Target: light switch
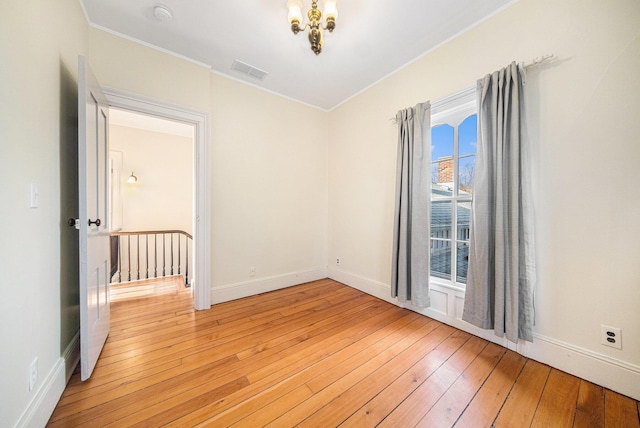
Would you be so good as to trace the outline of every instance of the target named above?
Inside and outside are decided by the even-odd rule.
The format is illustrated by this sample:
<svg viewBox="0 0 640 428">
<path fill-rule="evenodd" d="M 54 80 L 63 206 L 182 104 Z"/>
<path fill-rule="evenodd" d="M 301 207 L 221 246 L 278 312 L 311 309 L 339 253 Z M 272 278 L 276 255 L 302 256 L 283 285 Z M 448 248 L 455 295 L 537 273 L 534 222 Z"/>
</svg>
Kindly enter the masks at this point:
<svg viewBox="0 0 640 428">
<path fill-rule="evenodd" d="M 35 184 L 31 184 L 30 189 L 30 208 L 36 208 L 38 207 L 39 199 L 39 195 L 37 187 Z"/>
</svg>

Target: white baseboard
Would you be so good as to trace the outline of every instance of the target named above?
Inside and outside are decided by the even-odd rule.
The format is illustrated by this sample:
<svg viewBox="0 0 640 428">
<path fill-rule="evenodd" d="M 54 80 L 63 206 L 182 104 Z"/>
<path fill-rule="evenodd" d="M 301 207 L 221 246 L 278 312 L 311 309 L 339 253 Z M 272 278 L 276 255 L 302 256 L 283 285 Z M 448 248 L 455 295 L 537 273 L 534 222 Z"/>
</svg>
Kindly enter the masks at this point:
<svg viewBox="0 0 640 428">
<path fill-rule="evenodd" d="M 80 330 L 78 330 L 69 344 L 63 353 L 62 357 L 65 362 L 65 385 L 69 381 L 74 371 L 80 360 Z"/>
<path fill-rule="evenodd" d="M 66 386 L 65 371 L 65 362 L 63 358 L 59 358 L 54 365 L 35 392 L 32 399 L 15 426 L 17 427 L 36 428 L 44 427 L 47 423 L 57 404 Z"/>
<path fill-rule="evenodd" d="M 284 288 L 326 278 L 327 278 L 327 267 L 319 267 L 310 270 L 294 272 L 275 276 L 258 278 L 248 281 L 235 283 L 211 288 L 211 304 L 220 303 Z"/>
<path fill-rule="evenodd" d="M 565 342 L 539 334 L 534 333 L 534 343 L 522 342 L 522 354 L 530 358 L 594 383 L 640 401 L 640 366 L 635 365 Z"/>
<path fill-rule="evenodd" d="M 349 273 L 340 269 L 330 266 L 328 268 L 328 274 L 329 278 L 376 297 L 380 299 L 397 305 L 398 303 L 396 299 L 391 297 L 389 285 L 371 280 L 361 276 Z"/>
<path fill-rule="evenodd" d="M 461 305 L 464 299 L 464 292 L 432 285 L 430 294 L 432 302 L 432 307 L 424 309 L 405 304 L 400 304 L 395 298 L 391 298 L 389 285 L 355 275 L 333 267 L 328 267 L 328 274 L 330 278 L 391 303 L 414 311 L 515 351 L 527 357 L 638 400 L 640 400 L 640 367 L 572 344 L 535 333 L 533 343 L 521 341 L 516 345 L 496 335 L 490 330 L 481 329 L 461 320 Z"/>
</svg>

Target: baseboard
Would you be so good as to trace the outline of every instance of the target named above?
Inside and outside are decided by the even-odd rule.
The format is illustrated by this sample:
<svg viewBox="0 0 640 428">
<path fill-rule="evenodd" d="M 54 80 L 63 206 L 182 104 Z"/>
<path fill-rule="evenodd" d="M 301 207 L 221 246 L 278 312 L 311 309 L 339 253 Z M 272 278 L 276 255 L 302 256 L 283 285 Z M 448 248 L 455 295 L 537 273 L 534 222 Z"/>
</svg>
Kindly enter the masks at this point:
<svg viewBox="0 0 640 428">
<path fill-rule="evenodd" d="M 211 288 L 211 304 L 221 303 L 266 292 L 272 291 L 321 279 L 327 278 L 327 267 L 319 267 L 310 270 L 294 272 L 275 276 L 258 278 L 248 281 L 235 283 Z"/>
<path fill-rule="evenodd" d="M 65 362 L 65 385 L 69 381 L 74 371 L 80 360 L 80 330 L 78 330 L 69 344 L 63 353 L 62 357 Z"/>
<path fill-rule="evenodd" d="M 522 354 L 530 358 L 612 390 L 640 401 L 640 366 L 635 365 L 562 341 L 539 334 L 534 333 L 534 343 L 522 342 Z"/>
<path fill-rule="evenodd" d="M 433 286 L 431 291 L 432 307 L 424 309 L 405 304 L 400 304 L 395 298 L 391 298 L 389 285 L 365 278 L 330 266 L 327 273 L 330 278 L 391 303 L 414 311 L 464 331 L 513 350 L 527 357 L 640 401 L 640 367 L 566 342 L 534 333 L 534 343 L 520 341 L 517 345 L 495 335 L 492 330 L 483 330 L 466 322 L 461 319 L 461 303 L 464 299 L 464 292 Z"/>
<path fill-rule="evenodd" d="M 328 271 L 328 276 L 329 278 L 376 297 L 380 299 L 398 305 L 397 299 L 392 298 L 390 294 L 390 289 L 389 285 L 371 280 L 367 278 L 344 271 L 344 270 L 329 266 Z"/>
<path fill-rule="evenodd" d="M 66 386 L 65 371 L 65 362 L 63 358 L 59 358 L 47 375 L 43 380 L 26 409 L 15 426 L 19 428 L 26 427 L 42 427 L 46 425 L 58 402 Z"/>
</svg>

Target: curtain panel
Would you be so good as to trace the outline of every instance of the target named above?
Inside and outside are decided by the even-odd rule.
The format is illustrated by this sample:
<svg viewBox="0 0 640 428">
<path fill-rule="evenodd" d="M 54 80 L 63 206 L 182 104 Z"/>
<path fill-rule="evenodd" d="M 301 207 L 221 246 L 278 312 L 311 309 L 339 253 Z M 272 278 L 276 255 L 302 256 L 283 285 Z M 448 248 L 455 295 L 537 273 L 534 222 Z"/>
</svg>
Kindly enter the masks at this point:
<svg viewBox="0 0 640 428">
<path fill-rule="evenodd" d="M 398 126 L 398 145 L 396 191 L 391 289 L 391 297 L 397 297 L 400 302 L 409 302 L 420 307 L 429 307 L 429 284 L 430 212 L 431 170 L 430 166 L 431 138 L 430 121 L 431 111 L 430 102 L 419 103 L 414 107 L 401 110 L 395 115 Z"/>
<path fill-rule="evenodd" d="M 531 189 L 530 159 L 526 129 L 523 92 L 524 70 L 514 62 L 507 67 L 484 77 L 478 81 L 478 131 L 477 154 L 470 240 L 469 265 L 463 315 L 462 319 L 481 328 L 494 330 L 495 334 L 515 343 L 520 338 L 531 342 L 533 338 L 535 263 L 533 228 L 533 211 Z"/>
</svg>

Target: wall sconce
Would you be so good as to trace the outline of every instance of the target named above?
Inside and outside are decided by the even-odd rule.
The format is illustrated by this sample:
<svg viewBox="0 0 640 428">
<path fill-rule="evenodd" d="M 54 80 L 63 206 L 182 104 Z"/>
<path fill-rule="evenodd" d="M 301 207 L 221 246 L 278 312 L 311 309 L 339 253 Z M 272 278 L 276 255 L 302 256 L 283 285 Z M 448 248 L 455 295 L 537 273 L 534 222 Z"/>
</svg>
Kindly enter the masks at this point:
<svg viewBox="0 0 640 428">
<path fill-rule="evenodd" d="M 128 176 L 127 182 L 132 184 L 137 183 L 138 180 L 137 175 L 136 177 L 133 173 L 133 171 L 129 177 Z"/>
</svg>

